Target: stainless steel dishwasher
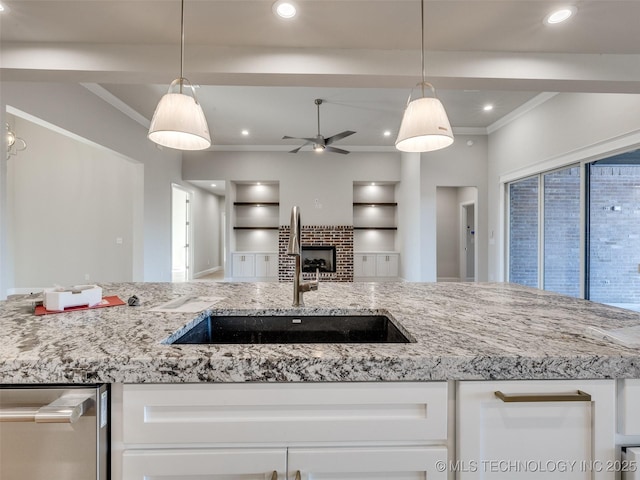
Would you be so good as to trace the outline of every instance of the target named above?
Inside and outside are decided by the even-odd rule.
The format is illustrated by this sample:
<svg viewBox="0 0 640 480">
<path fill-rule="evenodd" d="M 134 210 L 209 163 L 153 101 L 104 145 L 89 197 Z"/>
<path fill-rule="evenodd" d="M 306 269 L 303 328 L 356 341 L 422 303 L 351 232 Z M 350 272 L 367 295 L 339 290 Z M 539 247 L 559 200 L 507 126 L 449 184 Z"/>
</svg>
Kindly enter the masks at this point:
<svg viewBox="0 0 640 480">
<path fill-rule="evenodd" d="M 109 385 L 54 385 L 50 386 L 32 385 L 0 386 L 0 480 L 42 480 L 46 479 L 107 480 L 109 472 Z"/>
</svg>

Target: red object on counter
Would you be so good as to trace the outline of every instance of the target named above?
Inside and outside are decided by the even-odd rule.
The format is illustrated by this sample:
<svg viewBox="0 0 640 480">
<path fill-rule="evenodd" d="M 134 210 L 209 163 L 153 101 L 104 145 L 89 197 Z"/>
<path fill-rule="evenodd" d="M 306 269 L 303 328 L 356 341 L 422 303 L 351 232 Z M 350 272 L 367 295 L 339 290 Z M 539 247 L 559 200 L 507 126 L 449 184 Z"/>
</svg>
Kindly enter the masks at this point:
<svg viewBox="0 0 640 480">
<path fill-rule="evenodd" d="M 69 307 L 63 310 L 46 310 L 44 306 L 42 305 L 36 307 L 34 312 L 36 316 L 51 314 L 63 313 L 75 311 L 85 310 L 109 307 L 116 306 L 125 305 L 126 303 L 117 296 L 107 296 L 102 299 L 101 303 L 91 307 L 87 305 L 83 306 L 79 306 Z"/>
</svg>

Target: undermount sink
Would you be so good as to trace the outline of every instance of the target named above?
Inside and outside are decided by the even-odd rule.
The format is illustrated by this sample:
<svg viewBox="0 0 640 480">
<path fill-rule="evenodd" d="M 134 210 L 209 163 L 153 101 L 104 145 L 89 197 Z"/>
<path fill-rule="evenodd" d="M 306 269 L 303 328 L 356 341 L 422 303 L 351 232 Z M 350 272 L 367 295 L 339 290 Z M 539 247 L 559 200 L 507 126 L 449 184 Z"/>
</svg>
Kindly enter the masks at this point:
<svg viewBox="0 0 640 480">
<path fill-rule="evenodd" d="M 165 342 L 169 344 L 295 344 L 318 343 L 408 343 L 412 342 L 399 329 L 388 316 L 379 314 L 370 315 L 270 315 L 209 315 L 183 333 L 177 332 Z"/>
</svg>

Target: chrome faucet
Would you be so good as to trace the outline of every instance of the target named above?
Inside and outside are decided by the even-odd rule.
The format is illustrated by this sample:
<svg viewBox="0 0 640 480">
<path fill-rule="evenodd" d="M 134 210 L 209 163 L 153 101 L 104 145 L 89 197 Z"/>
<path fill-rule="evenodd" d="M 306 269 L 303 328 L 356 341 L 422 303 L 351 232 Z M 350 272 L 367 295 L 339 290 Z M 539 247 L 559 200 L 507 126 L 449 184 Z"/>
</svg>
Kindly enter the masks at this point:
<svg viewBox="0 0 640 480">
<path fill-rule="evenodd" d="M 301 261 L 301 233 L 300 210 L 299 206 L 293 206 L 291 213 L 290 232 L 289 245 L 288 243 L 287 255 L 291 256 L 295 256 L 295 268 L 293 282 L 293 307 L 304 306 L 303 293 L 309 291 L 314 291 L 318 289 L 319 281 L 319 269 L 316 270 L 316 277 L 315 281 L 306 282 L 302 282 Z"/>
</svg>

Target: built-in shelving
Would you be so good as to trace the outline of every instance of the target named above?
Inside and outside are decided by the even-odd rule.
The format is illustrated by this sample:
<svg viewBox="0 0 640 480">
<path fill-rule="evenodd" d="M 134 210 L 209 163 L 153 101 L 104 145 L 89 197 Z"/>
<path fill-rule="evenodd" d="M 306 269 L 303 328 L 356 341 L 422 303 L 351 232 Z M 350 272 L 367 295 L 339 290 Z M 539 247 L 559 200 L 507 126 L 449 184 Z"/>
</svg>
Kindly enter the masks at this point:
<svg viewBox="0 0 640 480">
<path fill-rule="evenodd" d="M 249 279 L 254 278 L 277 278 L 278 251 L 279 211 L 279 185 L 277 181 L 267 181 L 251 182 L 241 181 L 232 183 L 232 206 L 230 210 L 231 220 L 231 236 L 230 251 L 232 255 L 233 267 L 233 278 Z M 265 270 L 266 265 L 271 267 Z"/>
<path fill-rule="evenodd" d="M 352 203 L 353 211 L 354 241 L 354 252 L 369 252 L 374 251 L 391 252 L 396 251 L 397 215 L 398 204 L 396 200 L 396 190 L 397 182 L 354 182 Z"/>
</svg>

